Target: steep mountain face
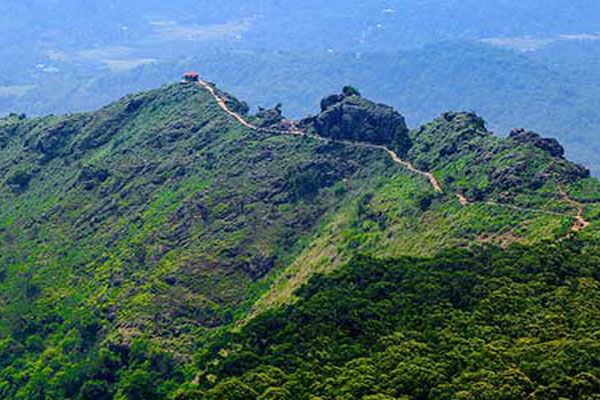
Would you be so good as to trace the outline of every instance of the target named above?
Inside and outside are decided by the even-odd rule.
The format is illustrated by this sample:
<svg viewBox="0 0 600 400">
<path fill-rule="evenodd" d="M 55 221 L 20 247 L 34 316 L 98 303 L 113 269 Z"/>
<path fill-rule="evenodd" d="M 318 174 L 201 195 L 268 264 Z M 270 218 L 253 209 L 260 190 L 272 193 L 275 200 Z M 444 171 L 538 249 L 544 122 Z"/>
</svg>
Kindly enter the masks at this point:
<svg viewBox="0 0 600 400">
<path fill-rule="evenodd" d="M 214 326 L 231 321 L 238 306 L 250 297 L 252 283 L 283 262 L 300 238 L 311 234 L 321 219 L 353 192 L 361 188 L 372 174 L 384 174 L 388 167 L 384 155 L 359 149 L 262 135 L 245 130 L 219 111 L 210 96 L 194 87 L 177 86 L 127 98 L 96 113 L 26 120 L 13 116 L 2 121 L 2 200 L 3 263 L 11 287 L 5 293 L 5 327 L 16 328 L 9 316 L 18 314 L 21 295 L 13 284 L 27 274 L 30 285 L 37 288 L 31 302 L 66 295 L 60 291 L 87 296 L 100 316 L 130 331 L 155 329 L 178 333 L 181 327 Z M 58 272 L 94 280 L 65 288 L 65 281 L 47 279 Z M 244 109 L 233 99 L 227 102 L 234 109 Z"/>
<path fill-rule="evenodd" d="M 600 184 L 583 168 L 564 159 L 559 145 L 528 132 L 516 132 L 509 138 L 493 137 L 481 118 L 469 113 L 448 113 L 433 122 L 409 132 L 402 116 L 391 108 L 364 99 L 352 88 L 323 100 L 321 113 L 295 124 L 282 118 L 279 107 L 250 117 L 247 105 L 207 85 L 179 84 L 125 98 L 96 112 L 30 119 L 14 114 L 0 121 L 0 397 L 11 399 L 164 399 L 174 395 L 179 386 L 193 381 L 213 394 L 200 394 L 183 388 L 179 398 L 289 398 L 282 389 L 266 396 L 266 387 L 289 379 L 271 377 L 272 368 L 248 389 L 227 380 L 243 374 L 248 387 L 247 371 L 260 365 L 264 351 L 281 352 L 283 358 L 272 366 L 280 369 L 292 356 L 280 323 L 270 329 L 262 324 L 281 311 L 297 317 L 294 308 L 278 309 L 282 304 L 308 301 L 315 286 L 296 293 L 315 274 L 333 272 L 359 255 L 374 257 L 425 257 L 449 248 L 476 248 L 480 245 L 537 245 L 547 239 L 569 244 L 575 239 L 594 242 L 599 235 Z M 248 358 L 240 352 L 248 343 L 225 345 L 236 322 L 244 335 L 265 336 L 265 346 Z M 378 295 L 408 289 L 379 281 L 370 266 L 355 273 Z M 324 342 L 351 343 L 364 328 L 356 327 L 332 337 L 323 336 Z M 323 365 L 326 369 L 364 354 L 356 350 Z M 324 281 L 332 290 L 350 292 L 351 282 Z M 334 398 L 334 394 L 320 390 L 312 392 L 304 387 L 304 394 Z M 402 303 L 395 304 L 384 313 L 402 313 Z M 393 333 L 386 327 L 367 340 Z M 299 322 L 318 310 L 310 305 Z M 415 308 L 411 313 L 429 315 L 430 309 Z M 273 332 L 282 348 L 271 347 Z M 417 275 L 427 260 L 414 265 Z M 435 298 L 445 305 L 445 291 Z M 343 314 L 342 303 L 331 306 Z M 415 258 L 405 258 L 399 264 L 412 263 Z M 596 277 L 586 269 L 576 273 Z M 362 398 L 358 391 L 347 398 Z M 489 279 L 485 269 L 479 279 Z"/>
</svg>

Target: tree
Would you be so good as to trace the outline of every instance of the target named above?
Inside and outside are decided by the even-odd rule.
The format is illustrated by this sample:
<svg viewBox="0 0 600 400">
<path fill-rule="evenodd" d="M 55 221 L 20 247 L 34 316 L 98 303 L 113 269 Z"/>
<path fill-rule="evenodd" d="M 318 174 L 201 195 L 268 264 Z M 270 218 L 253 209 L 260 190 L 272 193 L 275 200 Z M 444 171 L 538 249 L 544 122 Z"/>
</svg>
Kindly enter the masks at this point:
<svg viewBox="0 0 600 400">
<path fill-rule="evenodd" d="M 253 389 L 236 378 L 232 378 L 218 384 L 207 393 L 207 398 L 211 400 L 254 400 L 258 397 L 258 393 Z"/>
<path fill-rule="evenodd" d="M 346 86 L 344 86 L 342 91 L 345 96 L 361 96 L 361 94 L 359 91 L 359 90 L 352 86 L 348 85 Z"/>
</svg>

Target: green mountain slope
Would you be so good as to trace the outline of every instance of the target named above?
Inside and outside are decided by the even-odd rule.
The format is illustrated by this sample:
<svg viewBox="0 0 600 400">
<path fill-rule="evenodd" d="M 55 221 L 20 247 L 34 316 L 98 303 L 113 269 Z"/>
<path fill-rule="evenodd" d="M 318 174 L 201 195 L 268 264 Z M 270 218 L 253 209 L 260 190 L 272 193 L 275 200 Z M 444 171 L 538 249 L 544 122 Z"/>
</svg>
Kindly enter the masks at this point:
<svg viewBox="0 0 600 400">
<path fill-rule="evenodd" d="M 408 132 L 400 115 L 389 107 L 368 101 L 351 88 L 324 101 L 321 113 L 296 123 L 282 119 L 277 109 L 250 116 L 244 103 L 203 83 L 206 87 L 179 84 L 125 98 L 97 112 L 30 119 L 15 115 L 0 120 L 0 396 L 22 399 L 102 398 L 133 399 L 167 398 L 202 370 L 192 356 L 204 354 L 213 338 L 279 304 L 296 300 L 295 291 L 317 273 L 333 271 L 359 254 L 375 257 L 427 256 L 449 248 L 469 248 L 483 242 L 506 246 L 516 242 L 531 245 L 547 240 L 567 240 L 575 229 L 582 240 L 593 240 L 598 236 L 599 184 L 588 171 L 564 159 L 561 145 L 529 132 L 516 132 L 509 139 L 493 137 L 481 119 L 471 113 L 448 113 L 422 128 Z"/>
<path fill-rule="evenodd" d="M 391 174 L 393 167 L 381 152 L 324 144 L 304 139 L 257 134 L 242 127 L 219 110 L 209 94 L 194 87 L 177 86 L 127 98 L 97 113 L 21 121 L 14 117 L 3 121 L 3 162 L 2 211 L 4 271 L 11 285 L 26 278 L 38 297 L 51 304 L 76 293 L 104 317 L 127 326 L 126 331 L 144 328 L 174 329 L 173 320 L 189 321 L 188 329 L 231 322 L 231 313 L 252 294 L 251 283 L 284 262 L 301 237 L 310 234 L 321 219 L 368 183 L 370 176 Z M 6 292 L 7 309 L 18 314 L 21 295 L 17 286 Z"/>
<path fill-rule="evenodd" d="M 598 265 L 598 243 L 573 239 L 557 243 L 546 243 L 532 247 L 514 246 L 507 251 L 494 248 L 483 248 L 472 251 L 452 250 L 431 258 L 376 259 L 359 257 L 330 277 L 318 276 L 299 292 L 300 300 L 297 304 L 263 314 L 239 332 L 221 337 L 209 351 L 199 353 L 197 364 L 199 372 L 197 384 L 181 390 L 180 399 L 366 399 L 370 400 L 413 399 L 553 399 L 561 398 L 595 399 L 600 388 L 598 322 L 600 287 Z"/>
</svg>

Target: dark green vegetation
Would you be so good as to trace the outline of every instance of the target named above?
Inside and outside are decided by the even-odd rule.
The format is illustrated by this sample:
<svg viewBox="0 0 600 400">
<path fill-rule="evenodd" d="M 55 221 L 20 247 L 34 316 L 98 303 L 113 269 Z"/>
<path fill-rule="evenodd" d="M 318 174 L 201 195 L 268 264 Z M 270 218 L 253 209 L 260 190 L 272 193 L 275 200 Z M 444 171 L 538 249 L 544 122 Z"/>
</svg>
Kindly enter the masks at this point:
<svg viewBox="0 0 600 400">
<path fill-rule="evenodd" d="M 221 110 L 207 91 L 194 85 L 175 85 L 125 98 L 94 113 L 28 119 L 16 114 L 0 120 L 0 399 L 164 399 L 173 396 L 218 399 L 279 399 L 303 393 L 328 398 L 359 398 L 373 394 L 426 398 L 425 389 L 448 393 L 471 391 L 469 373 L 505 373 L 478 352 L 488 337 L 481 321 L 467 316 L 503 282 L 537 283 L 521 297 L 533 302 L 579 278 L 596 279 L 593 257 L 599 224 L 598 181 L 589 177 L 586 170 L 564 159 L 559 145 L 526 132 L 504 139 L 491 136 L 480 118 L 471 113 L 448 113 L 422 128 L 408 132 L 399 113 L 364 99 L 348 86 L 342 99 L 324 102 L 323 112 L 309 121 L 327 121 L 328 132 L 343 132 L 341 138 L 389 144 L 421 168 L 436 174 L 445 191 L 438 194 L 424 176 L 407 170 L 381 149 L 315 140 L 307 137 L 266 134 L 245 128 Z M 402 359 L 414 382 L 428 382 L 426 388 L 391 391 L 395 381 L 383 379 L 399 366 L 379 363 L 378 355 L 394 344 L 422 348 L 423 369 L 412 369 L 415 359 Z M 470 353 L 452 364 L 445 353 L 452 346 L 437 339 L 441 333 L 419 328 L 437 326 L 437 319 L 410 320 L 415 316 L 451 317 L 455 311 L 468 318 L 456 326 L 443 319 L 438 326 L 454 330 Z M 363 359 L 380 387 L 345 392 L 338 373 L 348 367 L 348 383 L 361 365 Z M 583 203 L 583 215 L 591 225 L 576 237 L 568 239 L 578 207 L 574 201 Z M 556 322 L 565 334 L 582 340 L 572 314 Z M 278 108 L 247 117 L 264 125 L 279 122 Z M 538 376 L 518 365 L 532 383 L 526 389 L 537 390 L 555 375 Z M 522 244 L 506 253 L 498 249 L 478 250 L 481 243 Z M 246 114 L 247 105 L 221 92 L 231 109 Z M 349 262 L 349 266 L 330 278 L 320 276 L 296 293 L 315 274 L 335 271 Z M 596 372 L 582 363 L 566 375 L 578 380 L 578 372 Z M 422 258 L 450 248 L 471 248 L 428 259 Z M 456 193 L 464 193 L 473 203 L 461 206 Z M 231 329 L 243 320 L 251 321 L 235 335 Z M 556 252 L 549 250 L 546 240 L 558 241 Z M 303 352 L 314 370 L 307 364 L 296 364 Z M 412 284 L 434 285 L 422 293 Z M 252 344 L 253 334 L 264 339 L 264 347 L 259 343 Z M 501 338 L 521 338 L 500 330 Z M 552 336 L 531 335 L 544 343 Z M 329 115 L 340 106 L 340 119 Z M 472 300 L 457 301 L 458 292 Z M 455 286 L 457 295 L 448 297 Z"/>
<path fill-rule="evenodd" d="M 600 326 L 600 243 L 571 238 L 558 243 L 545 243 L 530 247 L 514 246 L 506 250 L 495 248 L 478 248 L 471 251 L 450 250 L 428 259 L 407 258 L 381 259 L 358 257 L 332 276 L 317 276 L 298 293 L 300 299 L 295 305 L 268 312 L 255 319 L 239 332 L 223 336 L 207 351 L 198 352 L 196 363 L 201 372 L 197 388 L 187 388 L 179 399 L 363 399 L 367 400 L 458 399 L 587 399 L 596 399 L 600 390 L 600 339 L 596 336 Z"/>
</svg>

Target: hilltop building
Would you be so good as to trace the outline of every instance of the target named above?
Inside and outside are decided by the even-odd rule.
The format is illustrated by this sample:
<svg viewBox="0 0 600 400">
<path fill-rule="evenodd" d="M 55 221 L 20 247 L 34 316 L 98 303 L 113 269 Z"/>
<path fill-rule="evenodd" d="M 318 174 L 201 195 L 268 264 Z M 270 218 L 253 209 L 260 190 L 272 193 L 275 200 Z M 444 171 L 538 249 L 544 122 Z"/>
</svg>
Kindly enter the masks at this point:
<svg viewBox="0 0 600 400">
<path fill-rule="evenodd" d="M 186 72 L 183 76 L 182 82 L 198 82 L 199 80 L 199 74 L 195 72 Z"/>
</svg>

